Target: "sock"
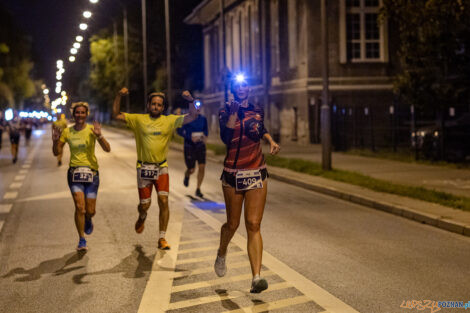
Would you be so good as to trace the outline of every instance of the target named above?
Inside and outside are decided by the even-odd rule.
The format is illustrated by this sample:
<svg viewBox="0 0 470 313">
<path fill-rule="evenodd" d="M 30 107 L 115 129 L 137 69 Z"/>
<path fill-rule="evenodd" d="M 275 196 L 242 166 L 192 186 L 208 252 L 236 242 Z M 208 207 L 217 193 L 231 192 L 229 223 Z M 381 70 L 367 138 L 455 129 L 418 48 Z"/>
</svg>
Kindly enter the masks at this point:
<svg viewBox="0 0 470 313">
<path fill-rule="evenodd" d="M 161 238 L 165 238 L 166 231 L 160 231 L 159 236 L 159 240 Z"/>
<path fill-rule="evenodd" d="M 260 280 L 260 276 L 261 275 L 257 274 L 253 277 L 253 282 Z"/>
</svg>

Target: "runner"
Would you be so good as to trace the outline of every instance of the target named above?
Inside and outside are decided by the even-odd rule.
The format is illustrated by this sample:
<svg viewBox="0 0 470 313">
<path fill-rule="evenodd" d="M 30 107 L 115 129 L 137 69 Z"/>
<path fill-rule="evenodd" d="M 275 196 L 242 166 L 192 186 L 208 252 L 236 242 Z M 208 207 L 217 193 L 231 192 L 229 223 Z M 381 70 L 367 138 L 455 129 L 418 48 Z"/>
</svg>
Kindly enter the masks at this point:
<svg viewBox="0 0 470 313">
<path fill-rule="evenodd" d="M 10 140 L 11 146 L 12 162 L 14 165 L 17 161 L 18 155 L 18 150 L 20 138 L 20 133 L 22 129 L 21 121 L 19 117 L 18 116 L 16 111 L 14 111 L 13 115 L 14 113 L 13 119 L 7 122 L 7 129 L 9 133 Z"/>
<path fill-rule="evenodd" d="M 60 132 L 61 134 L 63 130 L 67 128 L 68 125 L 65 116 L 65 114 L 61 114 L 59 118 L 60 119 L 58 119 L 52 123 L 52 128 L 54 132 L 54 128 L 58 129 Z M 57 165 L 60 166 L 62 165 L 62 159 L 63 153 L 62 149 L 59 154 L 57 156 Z"/>
<path fill-rule="evenodd" d="M 144 225 L 151 202 L 151 192 L 154 185 L 158 195 L 159 215 L 159 233 L 158 248 L 166 250 L 171 249 L 165 238 L 169 217 L 168 197 L 169 191 L 169 180 L 167 158 L 169 146 L 169 142 L 175 130 L 185 124 L 192 122 L 197 116 L 197 111 L 194 105 L 189 105 L 189 114 L 185 115 L 162 115 L 166 108 L 165 101 L 165 95 L 159 92 L 150 94 L 147 99 L 147 114 L 133 114 L 120 112 L 120 105 L 121 97 L 128 94 L 128 88 L 122 88 L 116 96 L 113 106 L 113 118 L 123 122 L 133 131 L 136 140 L 137 158 L 137 178 L 138 190 L 140 202 L 138 206 L 138 211 L 139 215 L 135 225 L 135 231 L 140 234 L 144 229 Z M 192 99 L 190 93 L 186 91 L 182 95 L 189 101 Z"/>
<path fill-rule="evenodd" d="M 184 186 L 188 187 L 190 175 L 194 173 L 196 161 L 198 162 L 197 187 L 195 193 L 196 197 L 204 197 L 200 190 L 201 185 L 204 177 L 206 158 L 206 143 L 208 132 L 207 119 L 202 115 L 198 113 L 198 117 L 192 122 L 185 125 L 177 130 L 178 134 L 184 138 L 184 154 L 187 170 L 185 171 Z"/>
<path fill-rule="evenodd" d="M 30 140 L 32 133 L 33 123 L 32 118 L 24 118 L 22 121 L 23 126 L 25 134 L 25 143 L 28 147 L 29 146 Z"/>
<path fill-rule="evenodd" d="M 62 132 L 60 128 L 52 128 L 53 152 L 55 156 L 61 154 L 65 143 L 68 143 L 70 150 L 70 160 L 67 178 L 68 184 L 71 191 L 75 206 L 75 223 L 79 237 L 79 242 L 76 250 L 87 250 L 87 244 L 84 234 L 90 235 L 93 230 L 92 218 L 95 214 L 96 201 L 99 184 L 99 178 L 98 165 L 95 153 L 95 144 L 96 139 L 104 151 L 109 152 L 111 149 L 109 144 L 101 133 L 101 125 L 95 121 L 92 125 L 86 124 L 86 120 L 89 113 L 89 107 L 87 102 L 77 102 L 72 104 L 71 112 L 76 124 L 72 126 L 64 129 Z"/>
<path fill-rule="evenodd" d="M 216 274 L 220 277 L 225 276 L 227 268 L 225 263 L 228 245 L 239 225 L 243 203 L 245 210 L 244 214 L 248 240 L 247 248 L 253 277 L 250 293 L 258 293 L 268 288 L 268 284 L 266 280 L 260 277 L 263 247 L 262 238 L 260 232 L 260 226 L 266 201 L 267 189 L 267 179 L 268 175 L 260 142 L 261 138 L 267 139 L 271 146 L 270 151 L 273 156 L 280 151 L 279 145 L 275 143 L 265 128 L 263 122 L 264 113 L 262 109 L 248 102 L 248 98 L 250 89 L 246 80 L 243 76 L 237 75 L 231 84 L 231 91 L 236 98 L 219 111 L 220 133 L 222 140 L 227 145 L 227 152 L 224 164 L 224 168 L 221 178 L 226 207 L 227 221 L 221 228 L 220 244 L 214 267 Z"/>
<path fill-rule="evenodd" d="M 5 125 L 5 121 L 3 115 L 3 111 L 0 111 L 0 150 L 2 147 L 2 140 L 3 132 Z"/>
</svg>

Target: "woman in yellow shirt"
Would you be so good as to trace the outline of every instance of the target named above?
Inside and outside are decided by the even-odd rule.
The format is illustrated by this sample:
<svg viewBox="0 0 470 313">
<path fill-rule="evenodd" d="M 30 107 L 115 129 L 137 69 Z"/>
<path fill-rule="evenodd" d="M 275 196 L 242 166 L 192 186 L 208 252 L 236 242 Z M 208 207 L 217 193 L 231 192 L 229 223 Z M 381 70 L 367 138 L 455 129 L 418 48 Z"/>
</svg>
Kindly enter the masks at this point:
<svg viewBox="0 0 470 313">
<path fill-rule="evenodd" d="M 87 250 L 87 246 L 84 234 L 92 234 L 93 228 L 92 217 L 94 216 L 99 182 L 98 164 L 95 154 L 95 143 L 97 139 L 104 151 L 110 152 L 110 146 L 101 133 L 101 125 L 96 121 L 91 125 L 86 123 L 86 119 L 89 113 L 89 107 L 87 102 L 77 102 L 72 104 L 71 112 L 75 122 L 73 126 L 66 128 L 62 131 L 58 128 L 53 128 L 52 136 L 53 144 L 53 152 L 55 156 L 61 154 L 65 143 L 69 143 L 70 153 L 70 159 L 67 179 L 73 198 L 75 206 L 75 223 L 79 237 L 79 242 L 76 250 Z"/>
</svg>

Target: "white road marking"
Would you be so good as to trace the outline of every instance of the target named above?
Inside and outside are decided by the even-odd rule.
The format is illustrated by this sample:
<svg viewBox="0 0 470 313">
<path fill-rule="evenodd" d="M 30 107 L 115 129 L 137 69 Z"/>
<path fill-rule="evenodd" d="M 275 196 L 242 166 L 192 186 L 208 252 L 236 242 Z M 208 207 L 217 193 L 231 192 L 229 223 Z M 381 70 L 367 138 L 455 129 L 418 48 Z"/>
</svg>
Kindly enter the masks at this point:
<svg viewBox="0 0 470 313">
<path fill-rule="evenodd" d="M 200 274 L 209 273 L 214 271 L 214 268 L 212 264 L 211 266 L 180 272 L 176 272 L 174 273 L 173 278 L 187 277 L 196 275 Z M 231 269 L 247 267 L 248 268 L 249 267 L 249 263 L 245 261 L 239 262 L 230 263 L 230 260 L 228 263 L 228 267 Z"/>
<path fill-rule="evenodd" d="M 263 251 L 263 264 L 286 281 L 292 284 L 297 289 L 304 294 L 307 298 L 312 300 L 329 312 L 334 313 L 359 313 L 359 312 L 317 285 L 276 258 L 266 251 Z M 188 211 L 202 220 L 216 231 L 220 230 L 222 223 L 203 211 L 198 209 L 193 204 L 189 204 L 185 207 Z M 244 251 L 246 254 L 246 239 L 238 233 L 236 233 L 231 241 Z M 266 309 L 260 310 L 265 311 Z"/>
<path fill-rule="evenodd" d="M 269 312 L 269 311 L 295 305 L 305 303 L 311 301 L 307 296 L 297 296 L 297 297 L 279 300 L 271 302 L 265 303 L 260 304 L 249 307 L 244 307 L 239 309 L 222 312 L 225 313 L 235 313 L 258 312 Z"/>
<path fill-rule="evenodd" d="M 188 249 L 181 250 L 179 251 L 179 255 L 183 254 L 187 254 L 189 253 L 205 251 L 216 250 L 218 249 L 219 245 L 215 245 L 204 247 Z"/>
<path fill-rule="evenodd" d="M 214 238 L 197 239 L 188 240 L 182 241 L 181 240 L 180 245 L 183 245 L 195 243 L 212 242 L 212 241 L 217 242 L 219 242 L 219 237 L 212 237 Z"/>
<path fill-rule="evenodd" d="M 28 170 L 27 169 L 23 169 L 18 172 L 20 174 L 27 174 Z"/>
<path fill-rule="evenodd" d="M 25 164 L 27 163 L 23 164 L 22 168 L 27 169 L 28 169 L 32 166 L 29 164 Z"/>
<path fill-rule="evenodd" d="M 10 191 L 12 192 L 6 192 L 4 195 L 3 199 L 14 199 L 18 196 L 18 192 L 14 191 Z"/>
<path fill-rule="evenodd" d="M 13 205 L 14 204 L 0 204 L 0 214 L 10 213 L 8 212 L 10 212 Z"/>
<path fill-rule="evenodd" d="M 20 181 L 25 179 L 25 175 L 18 175 L 13 179 L 16 181 Z"/>
<path fill-rule="evenodd" d="M 22 184 L 22 182 L 14 182 L 8 187 L 11 189 L 17 189 L 21 188 Z"/>
<path fill-rule="evenodd" d="M 194 263 L 198 262 L 214 260 L 215 262 L 215 254 L 213 255 L 200 257 L 188 259 L 179 260 L 175 263 L 179 265 L 184 264 Z M 233 256 L 246 255 L 246 252 L 242 251 L 239 251 L 231 253 L 229 251 L 228 256 Z"/>
<path fill-rule="evenodd" d="M 4 222 L 5 221 L 0 221 L 0 232 L 1 232 Z"/>
<path fill-rule="evenodd" d="M 183 217 L 184 213 L 184 209 L 180 206 L 175 206 L 171 213 L 171 216 L 167 231 L 167 239 L 171 244 L 171 250 L 163 251 L 159 250 L 155 257 L 151 272 L 139 306 L 138 313 L 159 312 L 165 312 L 168 308 L 170 301 L 171 291 L 173 280 L 174 271 L 176 268 L 176 263 Z"/>
</svg>

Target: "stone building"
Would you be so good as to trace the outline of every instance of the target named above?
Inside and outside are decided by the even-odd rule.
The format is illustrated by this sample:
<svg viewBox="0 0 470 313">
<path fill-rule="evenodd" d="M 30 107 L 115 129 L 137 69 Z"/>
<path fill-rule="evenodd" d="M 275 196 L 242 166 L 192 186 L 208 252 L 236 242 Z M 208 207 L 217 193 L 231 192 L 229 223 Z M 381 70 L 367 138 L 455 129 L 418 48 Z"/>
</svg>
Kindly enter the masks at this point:
<svg viewBox="0 0 470 313">
<path fill-rule="evenodd" d="M 185 20 L 187 24 L 202 25 L 203 37 L 204 89 L 199 96 L 204 101 L 205 113 L 210 122 L 212 131 L 218 131 L 217 112 L 224 98 L 224 69 L 223 54 L 225 54 L 227 68 L 233 73 L 244 72 L 254 81 L 251 101 L 265 108 L 265 124 L 274 137 L 283 142 L 296 142 L 300 144 L 317 143 L 320 139 L 320 112 L 322 85 L 321 27 L 320 0 L 225 0 L 224 14 L 225 28 L 225 47 L 222 46 L 223 38 L 221 15 L 221 0 L 203 0 Z M 339 150 L 357 146 L 373 147 L 390 144 L 394 136 L 390 132 L 401 110 L 397 110 L 392 91 L 391 77 L 396 66 L 391 48 L 392 42 L 387 23 L 378 22 L 381 0 L 327 0 L 330 90 L 330 103 L 332 110 L 332 137 L 334 146 Z"/>
</svg>

